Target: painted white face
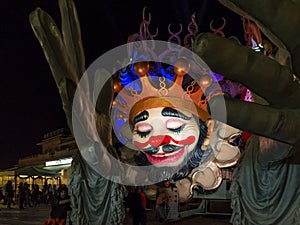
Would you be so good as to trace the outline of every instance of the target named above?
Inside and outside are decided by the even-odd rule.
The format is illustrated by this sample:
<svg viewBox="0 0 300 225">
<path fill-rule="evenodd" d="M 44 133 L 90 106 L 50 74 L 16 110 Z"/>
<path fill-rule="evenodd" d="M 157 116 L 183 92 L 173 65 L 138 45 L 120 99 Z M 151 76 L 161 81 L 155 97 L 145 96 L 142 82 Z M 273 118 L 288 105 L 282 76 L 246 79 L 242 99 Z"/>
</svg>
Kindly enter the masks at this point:
<svg viewBox="0 0 300 225">
<path fill-rule="evenodd" d="M 144 153 L 150 163 L 158 167 L 169 166 L 178 166 L 188 159 L 189 154 L 195 147 L 198 141 L 200 132 L 198 124 L 190 112 L 183 110 L 177 110 L 170 108 L 152 108 L 154 109 L 149 109 L 138 114 L 134 119 L 134 124 L 133 141 L 134 145 Z"/>
</svg>

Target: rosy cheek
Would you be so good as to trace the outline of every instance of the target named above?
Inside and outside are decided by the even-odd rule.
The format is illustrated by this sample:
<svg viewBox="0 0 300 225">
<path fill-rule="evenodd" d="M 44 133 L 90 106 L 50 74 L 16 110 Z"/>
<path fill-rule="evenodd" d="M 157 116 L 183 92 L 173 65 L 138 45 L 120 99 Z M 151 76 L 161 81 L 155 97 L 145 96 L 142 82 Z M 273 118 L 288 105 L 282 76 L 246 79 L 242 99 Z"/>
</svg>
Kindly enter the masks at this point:
<svg viewBox="0 0 300 225">
<path fill-rule="evenodd" d="M 144 143 L 138 142 L 139 141 L 134 141 L 135 148 L 136 146 L 138 149 L 142 149 L 145 148 L 148 144 L 148 142 Z"/>
</svg>

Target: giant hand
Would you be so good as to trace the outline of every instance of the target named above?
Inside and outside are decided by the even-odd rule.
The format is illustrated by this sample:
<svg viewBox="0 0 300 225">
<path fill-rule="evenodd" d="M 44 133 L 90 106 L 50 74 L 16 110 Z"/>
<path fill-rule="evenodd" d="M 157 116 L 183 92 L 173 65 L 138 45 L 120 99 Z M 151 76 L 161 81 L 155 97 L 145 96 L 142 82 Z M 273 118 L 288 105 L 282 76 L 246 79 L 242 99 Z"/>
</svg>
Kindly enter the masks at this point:
<svg viewBox="0 0 300 225">
<path fill-rule="evenodd" d="M 245 152 L 238 167 L 235 172 L 234 181 L 232 188 L 232 204 L 234 211 L 232 219 L 233 224 L 299 224 L 299 199 L 298 195 L 300 182 L 297 177 L 300 170 L 299 165 L 295 164 L 295 155 L 297 151 L 297 143 L 300 138 L 300 100 L 300 83 L 299 79 L 300 73 L 300 38 L 299 15 L 300 1 L 256 0 L 250 2 L 245 0 L 220 0 L 221 3 L 258 24 L 264 33 L 279 49 L 275 60 L 255 52 L 232 41 L 207 33 L 199 35 L 193 47 L 194 51 L 205 60 L 212 70 L 223 75 L 227 78 L 243 84 L 256 95 L 264 99 L 255 101 L 255 103 L 244 102 L 224 96 L 226 102 L 227 112 L 227 124 L 260 136 L 254 136 L 248 141 Z M 210 107 L 217 111 L 219 101 L 223 96 L 214 96 L 210 101 Z M 214 119 L 221 119 L 216 115 Z M 294 151 L 290 150 L 294 147 Z"/>
<path fill-rule="evenodd" d="M 228 115 L 227 119 L 227 123 L 233 126 L 249 132 L 281 141 L 293 145 L 300 139 L 300 117 L 299 110 L 300 82 L 298 78 L 300 74 L 299 56 L 300 52 L 299 37 L 300 31 L 297 25 L 300 21 L 297 16 L 300 5 L 299 1 L 288 4 L 286 1 L 267 1 L 253 1 L 250 5 L 248 1 L 231 1 L 243 10 L 236 10 L 239 12 L 248 11 L 244 15 L 250 14 L 257 23 L 263 26 L 262 30 L 268 31 L 267 34 L 273 34 L 269 37 L 274 40 L 279 47 L 285 47 L 290 52 L 293 69 L 287 65 L 282 65 L 278 62 L 229 40 L 208 33 L 200 35 L 196 41 L 194 47 L 194 51 L 198 54 L 206 61 L 213 71 L 224 75 L 226 78 L 234 80 L 243 84 L 253 92 L 263 98 L 268 102 L 268 106 L 237 101 L 225 96 Z M 218 107 L 219 97 L 211 98 L 210 107 Z M 225 1 L 226 5 L 236 9 L 229 1 Z"/>
<path fill-rule="evenodd" d="M 30 22 L 36 36 L 40 42 L 61 96 L 62 104 L 67 118 L 68 124 L 74 135 L 74 128 L 80 133 L 83 144 L 90 149 L 99 147 L 97 138 L 99 134 L 104 148 L 110 148 L 111 137 L 108 135 L 110 127 L 108 117 L 108 113 L 113 93 L 112 88 L 112 82 L 107 82 L 103 89 L 101 102 L 97 102 L 95 110 L 90 99 L 88 82 L 81 81 L 82 86 L 78 89 L 84 89 L 85 91 L 77 91 L 78 97 L 78 101 L 73 105 L 74 94 L 79 82 L 85 70 L 85 61 L 81 38 L 80 26 L 75 6 L 72 0 L 59 0 L 59 5 L 62 17 L 62 33 L 58 28 L 50 16 L 40 8 L 37 9 L 30 14 Z M 72 199 L 72 223 L 77 224 L 120 224 L 123 218 L 122 207 L 122 193 L 121 186 L 104 178 L 91 168 L 86 161 L 82 159 L 78 151 L 73 160 L 69 188 Z M 73 127 L 72 121 L 77 121 L 77 127 Z M 72 107 L 76 107 L 76 113 L 72 112 Z M 107 167 L 110 166 L 108 160 L 104 161 L 108 163 Z M 97 75 L 103 75 L 100 71 Z M 97 124 L 97 130 L 93 124 Z M 105 203 L 110 201 L 110 205 Z"/>
</svg>

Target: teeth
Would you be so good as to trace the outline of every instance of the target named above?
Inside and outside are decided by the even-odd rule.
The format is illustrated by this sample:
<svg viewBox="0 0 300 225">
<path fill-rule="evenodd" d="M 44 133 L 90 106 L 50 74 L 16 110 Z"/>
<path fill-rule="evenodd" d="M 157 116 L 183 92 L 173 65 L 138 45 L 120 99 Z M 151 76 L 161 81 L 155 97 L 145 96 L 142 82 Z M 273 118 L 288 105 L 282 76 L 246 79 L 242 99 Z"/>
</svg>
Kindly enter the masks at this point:
<svg viewBox="0 0 300 225">
<path fill-rule="evenodd" d="M 151 155 L 158 158 L 160 158 L 167 157 L 175 154 L 173 153 L 171 154 L 170 152 L 169 154 L 157 155 Z"/>
<path fill-rule="evenodd" d="M 180 150 L 175 152 L 169 153 L 156 155 L 156 154 L 151 155 L 158 158 L 161 158 L 171 156 L 176 154 L 180 151 L 182 150 Z"/>
</svg>

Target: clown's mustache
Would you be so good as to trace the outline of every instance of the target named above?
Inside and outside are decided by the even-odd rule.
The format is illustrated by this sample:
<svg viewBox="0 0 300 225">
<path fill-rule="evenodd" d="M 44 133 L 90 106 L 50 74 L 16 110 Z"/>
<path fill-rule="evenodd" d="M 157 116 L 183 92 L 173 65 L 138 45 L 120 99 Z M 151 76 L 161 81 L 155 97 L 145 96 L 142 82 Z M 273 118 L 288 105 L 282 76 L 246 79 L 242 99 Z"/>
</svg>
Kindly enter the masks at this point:
<svg viewBox="0 0 300 225">
<path fill-rule="evenodd" d="M 162 148 L 162 151 L 166 153 L 171 153 L 179 150 L 183 148 L 183 146 L 174 145 L 170 144 L 165 144 L 167 145 L 163 145 L 158 147 L 151 147 L 144 149 L 141 150 L 144 152 L 150 154 L 156 154 L 159 150 L 159 148 Z"/>
</svg>

